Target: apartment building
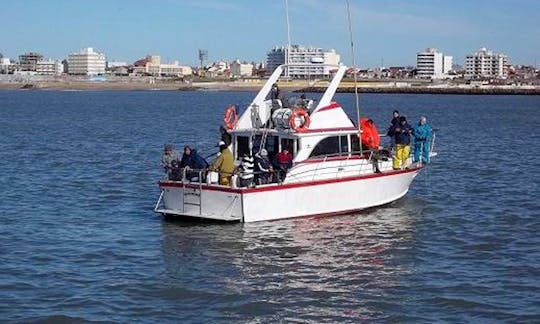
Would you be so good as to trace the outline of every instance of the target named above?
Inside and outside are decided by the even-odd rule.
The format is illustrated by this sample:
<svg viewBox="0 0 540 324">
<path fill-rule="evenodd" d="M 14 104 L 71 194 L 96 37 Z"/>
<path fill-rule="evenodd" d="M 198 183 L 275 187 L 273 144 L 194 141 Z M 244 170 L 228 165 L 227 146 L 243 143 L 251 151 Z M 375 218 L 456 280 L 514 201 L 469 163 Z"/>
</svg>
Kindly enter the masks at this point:
<svg viewBox="0 0 540 324">
<path fill-rule="evenodd" d="M 36 71 L 36 66 L 37 62 L 42 60 L 43 58 L 44 57 L 40 54 L 35 52 L 30 52 L 19 56 L 19 70 L 22 71 Z"/>
<path fill-rule="evenodd" d="M 468 79 L 491 78 L 502 78 L 506 76 L 506 67 L 508 63 L 507 55 L 495 53 L 492 51 L 482 47 L 480 50 L 473 54 L 466 56 L 465 73 L 465 78 Z"/>
<path fill-rule="evenodd" d="M 305 78 L 328 77 L 340 62 L 340 55 L 334 49 L 326 50 L 321 48 L 311 47 L 306 47 L 298 45 L 293 45 L 289 47 L 274 47 L 267 55 L 267 73 L 270 74 L 280 65 L 285 63 L 292 64 L 298 64 L 298 66 L 291 66 L 285 71 L 285 75 L 292 78 Z M 327 65 L 335 65 L 333 67 Z"/>
<path fill-rule="evenodd" d="M 98 75 L 105 74 L 106 60 L 105 54 L 99 53 L 94 51 L 92 47 L 88 47 L 81 50 L 80 52 L 76 53 L 69 54 L 68 59 L 68 73 L 74 75 Z"/>
<path fill-rule="evenodd" d="M 428 48 L 421 52 L 417 53 L 417 77 L 421 78 L 432 79 L 438 79 L 445 78 L 450 70 L 452 69 L 453 60 L 453 56 L 445 56 L 435 48 Z"/>
<path fill-rule="evenodd" d="M 36 63 L 36 67 L 35 71 L 39 74 L 46 75 L 59 75 L 63 73 L 64 68 L 63 64 L 59 61 L 49 60 L 41 60 Z"/>
</svg>

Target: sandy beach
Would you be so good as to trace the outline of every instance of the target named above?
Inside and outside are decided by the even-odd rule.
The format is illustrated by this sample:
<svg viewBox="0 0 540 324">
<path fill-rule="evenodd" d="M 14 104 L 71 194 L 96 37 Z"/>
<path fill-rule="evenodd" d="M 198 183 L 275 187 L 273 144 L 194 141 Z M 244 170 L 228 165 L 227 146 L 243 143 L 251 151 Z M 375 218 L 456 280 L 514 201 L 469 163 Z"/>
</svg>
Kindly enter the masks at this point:
<svg viewBox="0 0 540 324">
<path fill-rule="evenodd" d="M 266 80 L 232 81 L 198 82 L 187 83 L 176 81 L 165 82 L 119 81 L 49 81 L 15 82 L 0 82 L 0 89 L 9 90 L 63 90 L 112 91 L 157 90 L 180 91 L 258 91 Z M 540 86 L 477 86 L 463 85 L 457 86 L 447 85 L 431 86 L 423 84 L 419 85 L 397 86 L 394 82 L 376 81 L 359 81 L 357 90 L 362 93 L 387 93 L 436 94 L 490 94 L 513 95 L 540 95 Z M 288 92 L 322 92 L 326 86 L 326 81 L 309 82 L 296 80 L 292 81 L 279 82 L 281 90 Z M 354 82 L 346 81 L 341 83 L 338 92 L 349 93 L 354 92 Z"/>
</svg>

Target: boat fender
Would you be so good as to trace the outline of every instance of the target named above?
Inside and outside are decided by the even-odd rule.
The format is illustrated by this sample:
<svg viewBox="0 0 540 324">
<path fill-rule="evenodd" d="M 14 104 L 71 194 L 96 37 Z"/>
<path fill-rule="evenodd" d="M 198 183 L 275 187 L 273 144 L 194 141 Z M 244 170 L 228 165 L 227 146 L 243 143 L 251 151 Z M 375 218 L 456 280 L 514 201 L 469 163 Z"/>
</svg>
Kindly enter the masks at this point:
<svg viewBox="0 0 540 324">
<path fill-rule="evenodd" d="M 236 124 L 238 121 L 238 116 L 236 112 L 236 108 L 234 105 L 230 105 L 225 109 L 224 119 L 223 119 L 225 127 L 229 130 L 231 130 L 235 128 Z"/>
<path fill-rule="evenodd" d="M 307 110 L 303 108 L 296 108 L 290 116 L 289 120 L 289 124 L 292 130 L 296 132 L 301 132 L 299 133 L 305 132 L 308 130 L 310 123 L 310 118 Z M 297 120 L 300 120 L 300 124 L 297 124 Z"/>
</svg>

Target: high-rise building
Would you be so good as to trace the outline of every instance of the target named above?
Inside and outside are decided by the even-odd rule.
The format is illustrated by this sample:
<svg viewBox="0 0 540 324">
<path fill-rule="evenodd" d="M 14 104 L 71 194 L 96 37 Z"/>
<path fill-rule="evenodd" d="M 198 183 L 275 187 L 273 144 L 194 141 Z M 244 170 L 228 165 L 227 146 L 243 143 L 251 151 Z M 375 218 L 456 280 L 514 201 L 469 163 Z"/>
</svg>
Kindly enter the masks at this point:
<svg viewBox="0 0 540 324">
<path fill-rule="evenodd" d="M 285 63 L 292 64 L 298 64 L 298 66 L 291 66 L 286 70 L 285 75 L 294 78 L 326 77 L 330 76 L 332 70 L 336 69 L 336 65 L 340 64 L 340 55 L 334 49 L 326 50 L 321 48 L 309 47 L 305 47 L 298 45 L 293 45 L 289 47 L 277 47 L 271 50 L 267 55 L 267 73 L 270 74 L 280 65 Z"/>
<path fill-rule="evenodd" d="M 36 71 L 36 66 L 37 62 L 42 60 L 44 58 L 41 54 L 33 52 L 29 52 L 19 56 L 19 69 L 22 71 Z"/>
<path fill-rule="evenodd" d="M 417 53 L 417 76 L 420 78 L 432 78 L 430 79 L 444 78 L 448 72 L 452 69 L 452 62 L 453 60 L 452 56 L 445 56 L 434 48 L 428 48 L 422 52 Z"/>
<path fill-rule="evenodd" d="M 69 54 L 68 59 L 68 73 L 78 75 L 96 75 L 105 74 L 106 60 L 105 55 L 101 53 L 94 52 L 93 48 L 89 47 L 81 50 L 80 52 L 76 53 Z"/>
<path fill-rule="evenodd" d="M 485 48 L 483 48 L 471 55 L 466 55 L 465 74 L 465 78 L 469 79 L 482 78 L 500 78 L 506 76 L 506 67 L 508 59 L 506 55 L 495 53 Z"/>
</svg>

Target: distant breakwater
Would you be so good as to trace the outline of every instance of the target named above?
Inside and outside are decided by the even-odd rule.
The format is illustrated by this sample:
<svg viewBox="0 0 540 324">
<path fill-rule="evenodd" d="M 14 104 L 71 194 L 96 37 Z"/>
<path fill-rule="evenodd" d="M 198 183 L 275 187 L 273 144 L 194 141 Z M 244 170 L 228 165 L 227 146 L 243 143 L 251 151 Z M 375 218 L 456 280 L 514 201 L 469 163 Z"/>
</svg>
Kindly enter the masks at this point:
<svg viewBox="0 0 540 324">
<path fill-rule="evenodd" d="M 417 87 L 358 87 L 358 93 L 368 93 L 409 94 L 454 94 L 477 95 L 540 95 L 540 87 L 532 88 L 502 88 L 498 87 L 480 88 L 455 88 L 451 87 L 445 88 Z M 295 92 L 323 92 L 327 89 L 323 87 L 307 87 L 299 90 L 295 90 Z M 355 91 L 354 87 L 339 87 L 337 92 L 342 93 L 354 93 Z"/>
</svg>

